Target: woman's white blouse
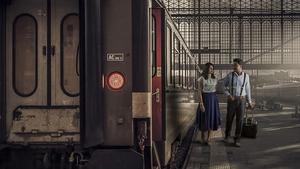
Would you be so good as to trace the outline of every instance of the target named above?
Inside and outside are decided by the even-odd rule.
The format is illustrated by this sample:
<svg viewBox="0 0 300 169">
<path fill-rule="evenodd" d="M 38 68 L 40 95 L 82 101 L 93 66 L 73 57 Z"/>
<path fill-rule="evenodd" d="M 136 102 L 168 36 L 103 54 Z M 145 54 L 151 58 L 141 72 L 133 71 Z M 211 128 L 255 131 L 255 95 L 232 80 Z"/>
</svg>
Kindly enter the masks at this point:
<svg viewBox="0 0 300 169">
<path fill-rule="evenodd" d="M 202 84 L 202 92 L 207 93 L 216 92 L 217 79 L 216 78 L 214 79 L 210 77 L 207 78 L 209 79 L 205 79 L 202 75 L 198 80 L 198 83 Z"/>
</svg>

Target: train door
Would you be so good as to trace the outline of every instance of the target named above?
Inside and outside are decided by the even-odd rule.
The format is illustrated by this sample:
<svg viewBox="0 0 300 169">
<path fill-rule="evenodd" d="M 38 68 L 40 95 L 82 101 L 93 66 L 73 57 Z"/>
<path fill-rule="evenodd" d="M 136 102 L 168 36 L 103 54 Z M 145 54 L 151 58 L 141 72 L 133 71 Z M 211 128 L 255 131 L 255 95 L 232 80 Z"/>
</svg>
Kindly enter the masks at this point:
<svg viewBox="0 0 300 169">
<path fill-rule="evenodd" d="M 78 0 L 37 0 L 14 0 L 7 6 L 6 33 L 6 87 L 7 91 L 6 95 L 7 105 L 6 110 L 7 131 L 14 127 L 12 123 L 16 115 L 16 110 L 26 106 L 26 110 L 17 111 L 25 114 L 21 117 L 35 117 L 40 116 L 40 121 L 47 120 L 48 127 L 41 133 L 52 135 L 59 127 L 63 130 L 68 130 L 57 124 L 69 119 L 70 121 L 76 110 L 66 111 L 56 108 L 66 106 L 75 107 L 79 105 L 79 62 L 79 33 Z M 34 127 L 43 126 L 47 123 L 39 122 L 41 123 L 24 126 L 23 131 L 25 134 L 26 128 L 31 128 L 31 133 Z M 69 115 L 59 115 L 59 113 L 64 114 Z"/>
<path fill-rule="evenodd" d="M 54 91 L 51 91 L 51 101 L 52 105 L 79 105 L 79 39 L 79 26 L 78 1 L 74 0 L 52 0 L 51 13 L 51 40 L 52 44 L 51 69 L 51 89 Z"/>
<path fill-rule="evenodd" d="M 163 113 L 162 115 L 163 107 L 162 109 L 163 103 L 162 104 L 163 98 L 163 84 L 162 67 L 163 47 L 162 49 L 163 33 L 163 10 L 158 8 L 157 9 L 153 9 L 152 14 L 153 12 L 152 25 L 152 120 L 153 140 L 156 141 L 162 141 L 163 137 Z"/>
<path fill-rule="evenodd" d="M 6 79 L 7 121 L 9 126 L 13 117 L 12 112 L 20 105 L 47 105 L 47 82 L 46 84 L 47 76 L 47 61 L 46 50 L 45 48 L 47 44 L 47 16 L 46 12 L 47 6 L 47 1 L 43 0 L 28 0 L 25 4 L 23 0 L 16 0 L 7 6 L 6 33 Z"/>
</svg>

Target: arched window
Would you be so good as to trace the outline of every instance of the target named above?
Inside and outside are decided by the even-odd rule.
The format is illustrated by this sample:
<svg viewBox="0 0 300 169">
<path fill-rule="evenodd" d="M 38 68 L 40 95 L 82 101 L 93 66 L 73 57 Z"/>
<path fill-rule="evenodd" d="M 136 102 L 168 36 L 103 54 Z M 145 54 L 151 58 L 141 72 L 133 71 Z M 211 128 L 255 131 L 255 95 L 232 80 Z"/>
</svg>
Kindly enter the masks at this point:
<svg viewBox="0 0 300 169">
<path fill-rule="evenodd" d="M 32 95 L 35 91 L 37 87 L 37 46 L 37 23 L 34 17 L 28 14 L 21 14 L 14 19 L 13 26 L 13 71 L 12 69 L 13 77 L 13 87 L 16 93 L 21 96 L 26 97 Z"/>
<path fill-rule="evenodd" d="M 262 62 L 263 64 L 267 64 L 271 62 L 271 50 L 272 52 L 271 45 L 271 38 L 272 40 L 271 36 L 272 32 L 271 31 L 271 25 L 270 21 L 264 21 L 262 24 Z"/>
<path fill-rule="evenodd" d="M 228 63 L 228 64 L 232 62 L 229 60 L 230 56 L 229 57 L 230 50 L 229 52 L 230 48 L 230 27 L 229 22 L 222 22 L 221 25 L 221 54 L 222 52 L 221 59 L 221 63 Z"/>
<path fill-rule="evenodd" d="M 70 96 L 78 96 L 79 94 L 79 16 L 76 14 L 67 14 L 63 19 L 61 23 L 61 86 L 64 93 Z"/>
</svg>

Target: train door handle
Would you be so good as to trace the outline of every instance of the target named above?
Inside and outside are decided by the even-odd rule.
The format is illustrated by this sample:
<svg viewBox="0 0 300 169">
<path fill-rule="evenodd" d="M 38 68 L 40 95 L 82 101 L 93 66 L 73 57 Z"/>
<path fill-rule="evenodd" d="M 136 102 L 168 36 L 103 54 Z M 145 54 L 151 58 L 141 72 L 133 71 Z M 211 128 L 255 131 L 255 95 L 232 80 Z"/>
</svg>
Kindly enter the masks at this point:
<svg viewBox="0 0 300 169">
<path fill-rule="evenodd" d="M 44 56 L 48 55 L 47 54 L 47 47 L 44 45 L 42 50 L 44 51 L 42 51 Z"/>
<path fill-rule="evenodd" d="M 156 90 L 153 94 L 152 92 L 153 97 L 155 94 L 155 98 L 157 99 L 155 99 L 158 104 L 160 101 L 160 92 L 159 88 L 156 88 Z"/>
<path fill-rule="evenodd" d="M 55 54 L 55 46 L 51 46 L 51 53 L 53 57 Z"/>
<path fill-rule="evenodd" d="M 44 56 L 47 56 L 47 46 L 44 45 L 42 50 L 44 51 L 42 51 Z M 51 46 L 51 47 L 50 51 L 52 56 L 56 55 L 55 54 L 55 46 Z"/>
</svg>

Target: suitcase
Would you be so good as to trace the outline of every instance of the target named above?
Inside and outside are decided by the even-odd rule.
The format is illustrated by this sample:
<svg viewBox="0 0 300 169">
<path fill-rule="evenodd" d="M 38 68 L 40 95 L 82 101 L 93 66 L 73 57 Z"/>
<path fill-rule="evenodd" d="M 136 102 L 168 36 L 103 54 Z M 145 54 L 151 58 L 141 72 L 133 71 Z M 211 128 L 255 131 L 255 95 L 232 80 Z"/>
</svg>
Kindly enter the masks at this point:
<svg viewBox="0 0 300 169">
<path fill-rule="evenodd" d="M 256 138 L 258 130 L 258 124 L 257 120 L 253 117 L 253 110 L 251 110 L 252 117 L 248 117 L 248 113 L 246 109 L 246 115 L 243 120 L 242 129 L 242 137 L 251 138 Z"/>
</svg>

